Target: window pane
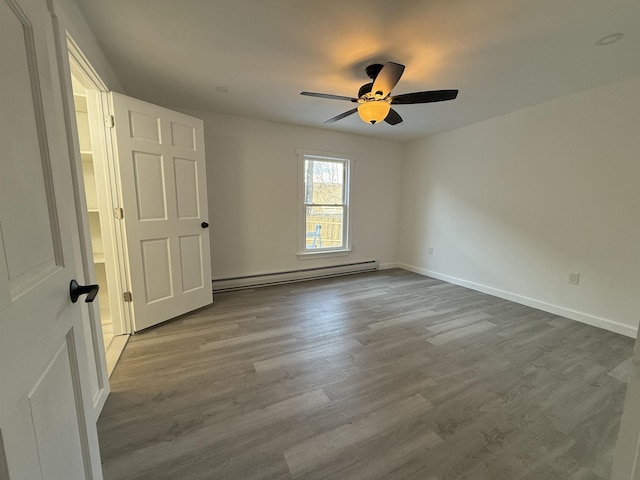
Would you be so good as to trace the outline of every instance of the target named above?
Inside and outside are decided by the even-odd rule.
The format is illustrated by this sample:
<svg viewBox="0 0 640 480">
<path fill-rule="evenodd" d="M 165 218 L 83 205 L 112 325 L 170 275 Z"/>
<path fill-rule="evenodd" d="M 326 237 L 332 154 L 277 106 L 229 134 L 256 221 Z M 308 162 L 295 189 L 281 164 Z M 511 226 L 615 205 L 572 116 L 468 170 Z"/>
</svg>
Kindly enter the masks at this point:
<svg viewBox="0 0 640 480">
<path fill-rule="evenodd" d="M 344 162 L 312 160 L 305 160 L 305 203 L 326 204 L 343 204 L 344 194 Z"/>
<path fill-rule="evenodd" d="M 343 207 L 307 207 L 306 208 L 306 249 L 321 248 L 334 248 L 343 246 L 343 223 L 344 211 Z"/>
</svg>

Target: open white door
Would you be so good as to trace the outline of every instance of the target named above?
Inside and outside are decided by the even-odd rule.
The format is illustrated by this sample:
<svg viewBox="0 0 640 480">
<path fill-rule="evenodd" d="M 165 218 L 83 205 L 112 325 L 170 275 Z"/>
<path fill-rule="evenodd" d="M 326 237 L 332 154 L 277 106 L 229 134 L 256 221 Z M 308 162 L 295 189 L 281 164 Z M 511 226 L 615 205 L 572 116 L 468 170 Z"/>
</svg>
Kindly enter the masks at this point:
<svg viewBox="0 0 640 480">
<path fill-rule="evenodd" d="M 2 87 L 0 91 L 0 192 L 0 478 L 15 480 L 53 479 L 102 479 L 96 425 L 91 419 L 92 403 L 81 310 L 83 306 L 70 300 L 69 287 L 81 264 L 78 227 L 76 219 L 59 78 L 54 50 L 53 19 L 44 1 L 0 0 L 0 64 L 2 68 Z"/>
<path fill-rule="evenodd" d="M 115 127 L 114 131 L 123 206 L 125 233 L 133 307 L 134 330 L 138 331 L 211 303 L 212 293 L 203 125 L 201 120 L 113 92 L 111 96 Z"/>
</svg>

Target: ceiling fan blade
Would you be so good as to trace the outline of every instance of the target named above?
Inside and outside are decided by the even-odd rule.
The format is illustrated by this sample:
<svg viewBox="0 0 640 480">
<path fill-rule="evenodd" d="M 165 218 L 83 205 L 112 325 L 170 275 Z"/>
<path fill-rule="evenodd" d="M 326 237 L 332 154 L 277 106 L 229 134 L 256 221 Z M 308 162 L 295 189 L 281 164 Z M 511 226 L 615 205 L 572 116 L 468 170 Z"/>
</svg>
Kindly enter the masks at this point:
<svg viewBox="0 0 640 480">
<path fill-rule="evenodd" d="M 357 112 L 357 108 L 355 108 L 348 111 L 331 118 L 323 123 L 325 123 L 325 124 L 329 123 L 333 123 L 346 117 L 352 115 L 352 114 Z"/>
<path fill-rule="evenodd" d="M 415 104 L 428 103 L 452 100 L 456 98 L 458 94 L 458 90 L 438 90 L 436 91 L 432 91 L 416 92 L 398 95 L 391 97 L 391 104 Z"/>
<path fill-rule="evenodd" d="M 302 91 L 300 94 L 306 96 L 316 97 L 329 99 L 340 100 L 350 101 L 355 103 L 357 100 L 356 98 L 344 96 L 328 94 Z"/>
<path fill-rule="evenodd" d="M 393 88 L 398 82 L 403 73 L 405 66 L 394 62 L 387 62 L 375 78 L 371 92 L 384 98 L 388 95 Z"/>
<path fill-rule="evenodd" d="M 391 125 L 396 125 L 402 122 L 403 120 L 401 116 L 393 109 L 390 109 L 390 110 L 387 116 L 384 120 L 387 123 Z"/>
</svg>

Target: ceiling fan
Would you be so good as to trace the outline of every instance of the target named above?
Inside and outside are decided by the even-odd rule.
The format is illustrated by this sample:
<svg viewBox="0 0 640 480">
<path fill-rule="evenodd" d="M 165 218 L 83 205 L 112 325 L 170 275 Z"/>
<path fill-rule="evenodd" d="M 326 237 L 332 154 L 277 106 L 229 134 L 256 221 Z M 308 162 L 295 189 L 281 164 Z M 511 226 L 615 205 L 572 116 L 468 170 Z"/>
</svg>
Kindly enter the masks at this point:
<svg viewBox="0 0 640 480">
<path fill-rule="evenodd" d="M 415 104 L 428 103 L 452 100 L 457 97 L 458 90 L 441 90 L 416 92 L 390 96 L 391 89 L 399 82 L 405 68 L 404 65 L 388 61 L 386 64 L 373 64 L 366 67 L 366 73 L 372 81 L 361 86 L 358 93 L 358 98 L 313 92 L 301 92 L 301 95 L 347 101 L 360 104 L 359 106 L 329 119 L 323 123 L 333 123 L 357 112 L 363 121 L 373 124 L 383 121 L 391 125 L 396 125 L 403 121 L 401 117 L 390 105 L 395 104 Z"/>
</svg>

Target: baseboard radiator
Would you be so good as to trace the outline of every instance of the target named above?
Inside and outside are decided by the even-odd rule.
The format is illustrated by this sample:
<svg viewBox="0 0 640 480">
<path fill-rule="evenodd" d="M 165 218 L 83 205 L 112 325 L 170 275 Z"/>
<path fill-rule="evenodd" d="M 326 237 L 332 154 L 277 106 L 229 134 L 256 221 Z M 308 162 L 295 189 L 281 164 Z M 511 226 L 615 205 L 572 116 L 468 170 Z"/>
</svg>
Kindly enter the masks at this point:
<svg viewBox="0 0 640 480">
<path fill-rule="evenodd" d="M 330 266 L 263 274 L 245 276 L 213 280 L 213 292 L 219 292 L 252 288 L 264 286 L 288 283 L 346 275 L 374 271 L 378 269 L 378 264 L 377 260 L 370 260 L 361 262 Z"/>
</svg>

